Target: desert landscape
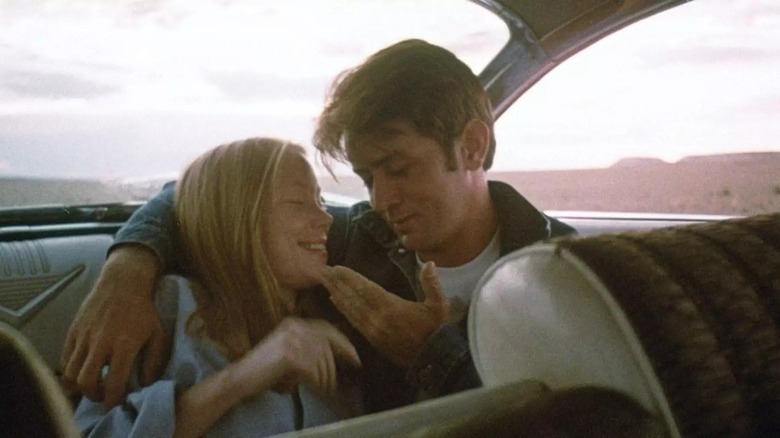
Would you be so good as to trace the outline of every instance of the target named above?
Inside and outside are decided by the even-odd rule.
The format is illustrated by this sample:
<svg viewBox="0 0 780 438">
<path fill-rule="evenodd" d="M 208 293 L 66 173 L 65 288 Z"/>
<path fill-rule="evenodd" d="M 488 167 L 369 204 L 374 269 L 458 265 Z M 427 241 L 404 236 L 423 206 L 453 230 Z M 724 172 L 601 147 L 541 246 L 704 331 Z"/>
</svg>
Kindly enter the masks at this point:
<svg viewBox="0 0 780 438">
<path fill-rule="evenodd" d="M 541 209 L 548 210 L 666 213 L 692 213 L 738 215 L 780 212 L 780 153 L 751 153 L 689 157 L 672 164 L 654 159 L 631 158 L 623 160 L 608 168 L 597 169 L 517 172 L 489 172 L 489 179 L 504 181 L 510 184 Z M 351 177 L 339 177 L 339 184 L 328 178 L 321 182 L 323 191 L 332 191 L 358 197 L 367 197 L 359 179 Z"/>
<path fill-rule="evenodd" d="M 608 168 L 597 169 L 517 172 L 489 172 L 490 179 L 504 181 L 512 185 L 539 207 L 546 210 L 570 210 L 659 213 L 689 213 L 738 215 L 780 212 L 780 153 L 761 153 L 737 154 L 688 157 L 673 164 L 654 159 L 633 158 L 623 160 Z M 158 191 L 163 181 L 133 185 L 85 180 L 57 180 L 14 178 L 0 178 L 0 207 L 11 207 L 48 204 L 87 204 L 146 199 Z M 336 183 L 329 175 L 321 178 L 322 190 L 356 198 L 367 198 L 359 178 L 342 175 Z"/>
</svg>

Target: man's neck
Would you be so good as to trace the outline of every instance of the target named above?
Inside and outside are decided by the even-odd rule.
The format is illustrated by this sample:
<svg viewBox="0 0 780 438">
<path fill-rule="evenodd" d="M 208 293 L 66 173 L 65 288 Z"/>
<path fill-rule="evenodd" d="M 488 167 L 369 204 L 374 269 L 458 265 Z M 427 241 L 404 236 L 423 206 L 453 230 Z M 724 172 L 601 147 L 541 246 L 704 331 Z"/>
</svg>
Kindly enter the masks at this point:
<svg viewBox="0 0 780 438">
<path fill-rule="evenodd" d="M 464 265 L 478 256 L 488 245 L 496 233 L 498 226 L 496 211 L 485 182 L 485 189 L 480 191 L 469 202 L 469 213 L 455 234 L 457 236 L 433 251 L 418 251 L 418 257 L 424 261 L 432 260 L 440 267 L 454 267 Z"/>
</svg>

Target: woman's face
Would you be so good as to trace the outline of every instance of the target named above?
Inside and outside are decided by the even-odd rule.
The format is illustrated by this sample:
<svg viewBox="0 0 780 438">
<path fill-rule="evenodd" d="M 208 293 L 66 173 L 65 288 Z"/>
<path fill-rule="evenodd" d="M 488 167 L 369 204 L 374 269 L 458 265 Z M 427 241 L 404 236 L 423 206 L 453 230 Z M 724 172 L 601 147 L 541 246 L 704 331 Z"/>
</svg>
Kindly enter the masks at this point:
<svg viewBox="0 0 780 438">
<path fill-rule="evenodd" d="M 282 157 L 272 192 L 272 207 L 265 228 L 265 238 L 267 253 L 270 265 L 282 289 L 294 291 L 314 286 L 319 283 L 327 261 L 326 241 L 328 229 L 333 218 L 326 212 L 321 202 L 319 187 L 311 167 L 305 157 L 298 152 L 287 150 Z"/>
</svg>

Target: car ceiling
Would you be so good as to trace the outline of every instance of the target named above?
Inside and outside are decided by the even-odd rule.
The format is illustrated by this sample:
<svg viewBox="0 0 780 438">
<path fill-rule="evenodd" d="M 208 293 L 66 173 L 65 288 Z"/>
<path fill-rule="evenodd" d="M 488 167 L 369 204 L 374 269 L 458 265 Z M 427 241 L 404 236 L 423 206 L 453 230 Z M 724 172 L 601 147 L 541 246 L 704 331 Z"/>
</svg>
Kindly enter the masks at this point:
<svg viewBox="0 0 780 438">
<path fill-rule="evenodd" d="M 502 50 L 481 73 L 480 77 L 492 100 L 496 117 L 500 116 L 513 102 L 537 81 L 553 68 L 569 57 L 602 38 L 632 23 L 664 10 L 685 3 L 689 0 L 471 0 L 498 15 L 509 27 L 510 39 Z"/>
</svg>

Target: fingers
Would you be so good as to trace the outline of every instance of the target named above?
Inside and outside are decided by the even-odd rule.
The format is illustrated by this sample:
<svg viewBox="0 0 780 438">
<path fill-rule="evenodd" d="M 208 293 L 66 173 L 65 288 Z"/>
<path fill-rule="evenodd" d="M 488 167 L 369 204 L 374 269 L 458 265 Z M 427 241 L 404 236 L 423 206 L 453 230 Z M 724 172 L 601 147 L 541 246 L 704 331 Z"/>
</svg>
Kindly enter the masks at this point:
<svg viewBox="0 0 780 438">
<path fill-rule="evenodd" d="M 306 320 L 302 321 L 307 328 L 306 333 L 301 333 L 308 341 L 308 353 L 306 361 L 311 361 L 311 365 L 305 366 L 300 370 L 310 377 L 304 378 L 313 390 L 320 392 L 334 393 L 338 386 L 338 361 L 343 361 L 354 367 L 359 367 L 361 363 L 355 348 L 346 336 L 332 325 L 324 320 Z"/>
<path fill-rule="evenodd" d="M 354 346 L 347 336 L 330 323 L 324 320 L 315 319 L 307 320 L 306 321 L 313 331 L 321 336 L 327 341 L 327 345 L 329 349 L 333 350 L 336 358 L 347 361 L 351 365 L 358 367 L 361 366 L 361 362 Z"/>
<path fill-rule="evenodd" d="M 323 283 L 330 293 L 331 300 L 353 325 L 357 322 L 364 324 L 369 323 L 374 310 L 385 308 L 398 297 L 386 291 L 382 287 L 366 278 L 360 274 L 348 268 L 340 266 L 330 267 Z"/>
<path fill-rule="evenodd" d="M 337 279 L 343 285 L 350 288 L 356 289 L 366 285 L 368 283 L 372 283 L 370 280 L 352 269 L 342 266 L 333 266 L 328 269 L 329 277 Z"/>
<path fill-rule="evenodd" d="M 337 359 L 346 360 L 350 365 L 360 367 L 360 360 L 356 350 L 346 336 L 328 323 L 326 329 L 323 333 L 328 343 L 327 348 L 323 349 L 321 360 L 320 373 L 320 389 L 332 394 L 336 392 L 338 383 L 337 372 Z"/>
<path fill-rule="evenodd" d="M 328 273 L 323 277 L 327 277 L 323 283 L 330 292 L 340 294 L 347 299 L 361 298 L 366 301 L 374 300 L 379 295 L 383 292 L 385 292 L 383 288 L 357 272 L 342 266 L 335 266 L 328 269 Z"/>
<path fill-rule="evenodd" d="M 69 365 L 69 372 L 73 373 L 77 373 L 76 381 L 85 396 L 91 400 L 95 401 L 99 401 L 103 400 L 103 390 L 101 382 L 102 367 L 107 364 L 107 359 L 110 353 L 104 344 L 98 344 L 91 349 L 82 363 L 76 361 Z"/>
<path fill-rule="evenodd" d="M 428 260 L 424 265 L 420 273 L 420 282 L 425 296 L 424 303 L 429 307 L 435 310 L 440 309 L 446 306 L 449 307 L 449 302 L 444 292 L 438 277 L 436 274 L 434 262 Z"/>
<path fill-rule="evenodd" d="M 331 293 L 331 301 L 337 309 L 346 319 L 352 327 L 368 338 L 370 338 L 376 323 L 374 316 L 376 312 L 372 308 L 363 298 L 356 294 L 349 294 Z M 353 364 L 353 356 L 345 351 L 345 357 Z"/>
<path fill-rule="evenodd" d="M 144 352 L 141 367 L 140 382 L 142 386 L 146 386 L 150 384 L 158 378 L 162 374 L 168 354 L 167 355 L 169 339 L 165 334 L 160 326 L 153 333 Z"/>
<path fill-rule="evenodd" d="M 75 356 L 75 353 L 78 335 L 77 335 L 75 327 L 71 326 L 68 331 L 63 349 L 60 358 L 60 369 L 65 377 L 66 373 L 66 370 L 73 357 Z"/>
<path fill-rule="evenodd" d="M 333 303 L 342 314 L 346 316 L 349 321 L 354 325 L 355 321 L 361 313 L 360 307 L 364 305 L 361 297 L 353 292 L 349 293 L 332 292 L 330 298 Z"/>
<path fill-rule="evenodd" d="M 323 278 L 323 284 L 328 290 L 332 296 L 336 295 L 340 297 L 345 297 L 345 295 L 350 295 L 354 294 L 354 288 L 345 282 L 338 270 L 334 267 L 327 270 Z"/>
<path fill-rule="evenodd" d="M 337 385 L 336 380 L 336 367 L 334 354 L 332 349 L 328 348 L 323 353 L 321 373 L 322 390 L 330 394 L 335 393 Z"/>
<path fill-rule="evenodd" d="M 336 328 L 331 326 L 331 331 L 328 335 L 328 338 L 330 347 L 338 358 L 344 360 L 352 366 L 357 367 L 363 366 L 356 349 L 346 336 Z"/>
<path fill-rule="evenodd" d="M 359 286 L 355 285 L 354 282 L 348 283 L 342 275 L 343 271 L 332 269 L 324 277 L 323 284 L 329 291 L 331 300 L 338 309 L 348 320 L 353 326 L 357 326 L 360 322 L 360 317 L 368 314 L 369 309 L 366 308 L 368 304 L 365 299 L 363 294 L 358 292 Z"/>
<path fill-rule="evenodd" d="M 126 385 L 133 367 L 133 359 L 137 353 L 129 349 L 123 349 L 114 352 L 111 358 L 108 374 L 103 382 L 103 389 L 104 393 L 103 400 L 103 404 L 107 410 L 119 404 L 124 398 L 126 390 Z"/>
<path fill-rule="evenodd" d="M 335 359 L 331 350 L 325 347 L 317 356 L 307 369 L 303 370 L 301 374 L 304 383 L 313 391 L 320 394 L 330 394 L 335 393 L 337 387 L 337 383 Z"/>
<path fill-rule="evenodd" d="M 68 357 L 63 359 L 67 360 L 62 369 L 62 377 L 67 386 L 80 392 L 82 391 L 78 386 L 77 381 L 85 359 L 87 354 L 87 350 L 78 343 L 68 355 Z M 88 396 L 91 400 L 93 398 Z"/>
</svg>

